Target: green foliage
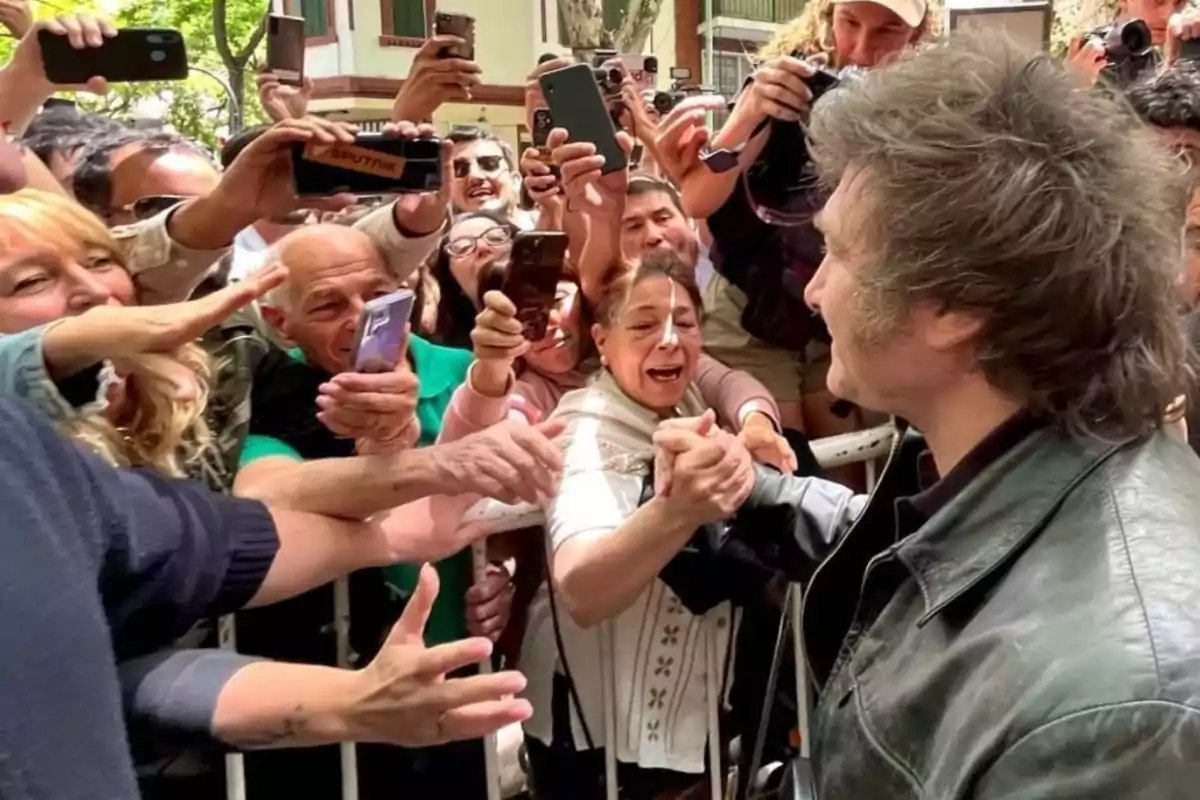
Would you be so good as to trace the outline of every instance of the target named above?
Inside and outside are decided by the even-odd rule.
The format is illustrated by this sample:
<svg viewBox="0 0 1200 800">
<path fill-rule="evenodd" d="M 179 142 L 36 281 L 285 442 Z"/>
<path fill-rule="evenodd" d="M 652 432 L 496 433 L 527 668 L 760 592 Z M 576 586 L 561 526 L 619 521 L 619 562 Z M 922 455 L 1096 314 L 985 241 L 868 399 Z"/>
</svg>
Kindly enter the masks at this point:
<svg viewBox="0 0 1200 800">
<path fill-rule="evenodd" d="M 214 5 L 225 3 L 227 35 L 231 51 L 237 56 L 252 38 L 269 6 L 269 0 L 119 0 L 113 20 L 118 27 L 161 27 L 179 29 L 184 35 L 191 65 L 215 72 L 237 91 L 239 83 L 249 87 L 240 99 L 244 112 L 244 124 L 248 126 L 268 121 L 257 99 L 253 76 L 260 58 L 265 57 L 265 46 L 260 45 L 250 59 L 241 81 L 225 65 L 219 52 L 213 27 Z M 229 95 L 215 79 L 194 71 L 186 81 L 114 85 L 108 97 L 99 97 L 81 93 L 74 98 L 87 110 L 127 120 L 140 102 L 157 100 L 165 107 L 164 120 L 184 135 L 214 148 L 219 146 L 220 136 L 227 132 L 230 119 Z M 97 12 L 97 2 L 58 2 L 53 5 L 84 11 Z M 0 39 L 0 56 L 5 62 L 15 43 L 12 39 Z M 39 19 L 58 12 L 44 3 L 34 3 Z"/>
</svg>

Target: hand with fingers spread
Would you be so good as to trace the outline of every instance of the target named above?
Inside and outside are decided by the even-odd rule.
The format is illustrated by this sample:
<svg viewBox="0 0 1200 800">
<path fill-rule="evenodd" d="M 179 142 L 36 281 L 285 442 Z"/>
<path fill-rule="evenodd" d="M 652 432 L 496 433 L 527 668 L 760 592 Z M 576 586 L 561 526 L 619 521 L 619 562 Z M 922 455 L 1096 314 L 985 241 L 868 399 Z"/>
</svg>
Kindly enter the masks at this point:
<svg viewBox="0 0 1200 800">
<path fill-rule="evenodd" d="M 530 196 L 541 208 L 553 211 L 561 209 L 564 201 L 560 177 L 548 162 L 548 157 L 537 148 L 529 147 L 523 151 L 520 162 L 520 169 L 524 185 Z"/>
<path fill-rule="evenodd" d="M 424 747 L 452 741 L 480 738 L 508 725 L 525 721 L 533 713 L 528 701 L 513 697 L 525 688 L 526 682 L 522 674 L 511 671 L 457 678 L 446 677 L 459 669 L 487 661 L 493 646 L 487 638 L 473 638 L 429 648 L 424 645 L 424 630 L 438 592 L 437 572 L 427 564 L 421 570 L 419 582 L 402 615 L 373 661 L 356 674 L 356 684 L 343 720 L 348 740 L 389 744 L 406 747 Z"/>
<path fill-rule="evenodd" d="M 394 219 L 400 229 L 415 235 L 427 235 L 439 231 L 447 222 L 453 181 L 453 168 L 452 159 L 453 143 L 448 139 L 442 141 L 443 176 L 441 189 L 437 192 L 404 194 L 394 202 Z M 386 124 L 381 132 L 385 136 L 410 140 L 435 138 L 437 133 L 433 125 L 402 121 Z"/>
<path fill-rule="evenodd" d="M 494 642 L 498 640 L 508 624 L 511 612 L 515 587 L 511 574 L 503 564 L 489 563 L 483 579 L 470 587 L 466 594 L 466 614 L 467 630 L 470 635 L 484 637 Z"/>
<path fill-rule="evenodd" d="M 264 71 L 259 73 L 257 80 L 260 103 L 270 119 L 274 122 L 303 118 L 306 114 L 314 86 L 312 79 L 306 75 L 302 80 L 302 86 L 283 85 L 272 71 Z"/>
<path fill-rule="evenodd" d="M 448 35 L 436 35 L 426 40 L 416 54 L 412 66 L 393 103 L 392 120 L 419 123 L 429 120 L 440 105 L 446 102 L 465 102 L 471 99 L 473 89 L 481 84 L 480 69 L 476 62 L 454 57 L 443 58 L 438 55 L 443 49 L 466 44 L 462 38 Z"/>
<path fill-rule="evenodd" d="M 662 459 L 668 474 L 655 482 L 664 486 L 663 498 L 678 515 L 695 527 L 726 519 L 733 515 L 749 495 L 755 479 L 750 453 L 738 438 L 715 427 L 711 410 L 698 420 L 670 426 L 660 426 L 653 438 L 656 450 L 656 464 Z"/>
<path fill-rule="evenodd" d="M 628 170 L 617 170 L 606 175 L 601 172 L 605 159 L 597 153 L 595 145 L 589 142 L 567 143 L 569 133 L 563 128 L 555 128 L 548 136 L 548 146 L 551 150 L 554 163 L 560 166 L 562 188 L 570 209 L 581 211 L 595 217 L 610 219 L 619 219 L 624 209 L 629 182 Z M 627 132 L 617 132 L 617 141 L 627 156 L 633 151 L 633 140 Z"/>
<path fill-rule="evenodd" d="M 0 23 L 17 39 L 23 38 L 30 30 L 34 23 L 33 15 L 30 6 L 30 0 L 0 0 Z"/>
<path fill-rule="evenodd" d="M 39 36 L 40 31 L 45 30 L 51 33 L 67 37 L 72 48 L 78 50 L 101 47 L 106 39 L 116 36 L 116 28 L 106 19 L 89 14 L 60 14 L 56 18 L 34 22 L 17 46 L 6 70 L 13 70 L 26 82 L 26 87 L 47 97 L 55 91 L 66 90 L 86 91 L 101 95 L 108 93 L 108 84 L 103 76 L 92 77 L 83 86 L 56 86 L 46 78 Z"/>
<path fill-rule="evenodd" d="M 283 269 L 273 269 L 199 299 L 177 304 L 130 307 L 115 305 L 98 306 L 74 317 L 64 318 L 47 329 L 43 342 L 44 359 L 52 372 L 66 376 L 105 360 L 117 361 L 154 353 L 171 353 L 191 342 L 233 313 L 282 283 L 287 275 Z"/>
<path fill-rule="evenodd" d="M 451 443 L 437 445 L 436 465 L 439 471 L 439 493 L 449 495 L 478 494 L 511 504 L 519 502 L 537 503 L 553 493 L 562 469 L 562 455 L 550 441 L 566 428 L 562 421 L 552 420 L 535 426 L 505 421 Z"/>
<path fill-rule="evenodd" d="M 375 373 L 343 372 L 318 387 L 318 420 L 335 435 L 374 445 L 371 452 L 380 452 L 379 448 L 402 449 L 405 444 L 412 445 L 407 434 L 414 430 L 419 382 L 404 358 L 391 372 Z"/>
</svg>

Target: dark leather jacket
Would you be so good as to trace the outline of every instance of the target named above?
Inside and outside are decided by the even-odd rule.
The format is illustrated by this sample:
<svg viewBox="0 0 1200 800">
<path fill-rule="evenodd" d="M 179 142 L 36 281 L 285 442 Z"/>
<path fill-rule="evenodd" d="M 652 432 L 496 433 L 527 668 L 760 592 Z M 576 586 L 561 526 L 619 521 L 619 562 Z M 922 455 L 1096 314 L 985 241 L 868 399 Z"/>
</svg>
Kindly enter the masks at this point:
<svg viewBox="0 0 1200 800">
<path fill-rule="evenodd" d="M 747 508 L 792 528 L 799 543 L 820 565 L 810 579 L 803 610 L 806 654 L 819 697 L 812 719 L 812 763 L 819 800 L 883 800 L 893 798 L 1096 798 L 1200 798 L 1200 462 L 1187 447 L 1164 434 L 1117 444 L 1080 441 L 1043 429 L 1031 434 L 980 475 L 914 533 L 898 541 L 887 469 L 871 503 L 829 483 L 762 472 Z"/>
</svg>

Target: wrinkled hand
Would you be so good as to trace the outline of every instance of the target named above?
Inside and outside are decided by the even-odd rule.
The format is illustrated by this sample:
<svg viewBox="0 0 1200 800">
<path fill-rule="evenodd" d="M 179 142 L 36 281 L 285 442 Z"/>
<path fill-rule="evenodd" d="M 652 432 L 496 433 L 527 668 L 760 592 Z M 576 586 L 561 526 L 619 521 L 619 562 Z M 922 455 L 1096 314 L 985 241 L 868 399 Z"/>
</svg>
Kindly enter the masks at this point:
<svg viewBox="0 0 1200 800">
<path fill-rule="evenodd" d="M 229 214 L 243 215 L 253 220 L 278 218 L 304 207 L 324 211 L 336 211 L 353 204 L 356 198 L 351 194 L 340 194 L 327 198 L 299 198 L 295 192 L 292 178 L 291 149 L 294 143 L 313 143 L 317 146 L 329 146 L 337 143 L 352 144 L 357 130 L 356 126 L 312 117 L 278 122 L 247 146 L 224 173 L 218 186 L 208 197 L 195 200 L 217 204 Z"/>
<path fill-rule="evenodd" d="M 1069 68 L 1082 77 L 1090 84 L 1094 84 L 1107 64 L 1107 58 L 1103 45 L 1083 35 L 1074 38 L 1069 45 L 1066 63 Z"/>
<path fill-rule="evenodd" d="M 453 181 L 452 149 L 454 144 L 447 138 L 442 143 L 443 176 L 441 189 L 437 192 L 406 194 L 399 197 L 394 203 L 393 210 L 395 221 L 403 229 L 416 234 L 430 234 L 439 231 L 447 221 Z M 410 140 L 436 138 L 437 132 L 433 125 L 407 122 L 394 122 L 384 126 L 382 135 Z"/>
<path fill-rule="evenodd" d="M 467 630 L 470 635 L 484 637 L 494 642 L 498 640 L 505 629 L 510 618 L 515 590 L 511 575 L 502 564 L 488 564 L 485 578 L 470 587 L 466 594 L 466 614 Z"/>
<path fill-rule="evenodd" d="M 567 143 L 568 133 L 565 129 L 556 128 L 549 133 L 548 144 L 553 162 L 560 166 L 563 191 L 569 206 L 593 216 L 608 218 L 619 218 L 624 208 L 629 182 L 628 170 L 618 170 L 605 175 L 600 172 L 606 159 L 597 153 L 595 145 L 589 142 Z M 633 148 L 633 139 L 626 132 L 617 132 L 617 141 L 628 158 Z"/>
<path fill-rule="evenodd" d="M 530 344 L 524 337 L 522 323 L 517 317 L 517 308 L 509 298 L 499 291 L 487 291 L 483 298 L 484 309 L 477 314 L 475 326 L 471 333 L 471 339 L 476 360 L 483 362 L 503 362 L 509 366 L 528 351 Z"/>
<path fill-rule="evenodd" d="M 562 56 L 540 64 L 536 65 L 526 78 L 524 97 L 527 129 L 533 130 L 534 126 L 533 116 L 536 109 L 548 107 L 539 80 L 541 76 L 549 72 L 576 64 L 576 59 L 572 56 Z"/>
<path fill-rule="evenodd" d="M 325 427 L 337 436 L 369 441 L 378 445 L 392 445 L 406 433 L 415 419 L 419 382 L 404 358 L 392 372 L 376 373 L 345 372 L 334 376 L 318 388 L 319 394 L 316 400 L 319 410 L 317 417 Z"/>
<path fill-rule="evenodd" d="M 438 35 L 427 39 L 416 54 L 407 77 L 404 81 L 393 103 L 392 120 L 419 123 L 430 119 L 439 106 L 445 102 L 470 102 L 472 89 L 481 84 L 480 68 L 475 62 L 460 58 L 439 58 L 438 53 L 444 48 L 465 44 L 465 40 L 455 36 Z"/>
<path fill-rule="evenodd" d="M 452 443 L 438 445 L 435 463 L 439 471 L 441 493 L 451 495 L 472 493 L 490 497 L 511 505 L 519 501 L 534 503 L 552 494 L 562 467 L 562 455 L 550 441 L 566 428 L 559 419 L 533 426 L 505 421 Z"/>
<path fill-rule="evenodd" d="M 55 91 L 64 90 L 86 91 L 98 94 L 107 94 L 109 83 L 101 76 L 92 77 L 84 85 L 60 86 L 53 84 L 46 78 L 38 34 L 43 29 L 58 35 L 66 35 L 73 50 L 80 50 L 102 46 L 105 39 L 116 36 L 117 31 L 107 19 L 87 14 L 61 14 L 53 19 L 35 22 L 18 44 L 13 54 L 9 67 L 15 69 L 40 91 L 48 96 Z"/>
<path fill-rule="evenodd" d="M 1179 60 L 1183 42 L 1200 38 L 1200 10 L 1190 9 L 1172 15 L 1168 24 L 1166 38 L 1163 48 L 1164 66 L 1171 66 Z"/>
<path fill-rule="evenodd" d="M 670 476 L 664 481 L 665 493 L 661 495 L 681 518 L 696 526 L 724 520 L 733 515 L 749 495 L 755 480 L 751 456 L 738 438 L 713 426 L 712 412 L 707 412 L 695 430 L 684 425 L 660 427 L 653 436 L 658 458 L 670 464 Z"/>
<path fill-rule="evenodd" d="M 258 94 L 262 107 L 272 121 L 278 123 L 286 120 L 301 119 L 307 114 L 307 109 L 312 95 L 314 83 L 308 75 L 303 78 L 301 86 L 283 85 L 272 71 L 263 71 L 257 76 Z"/>
<path fill-rule="evenodd" d="M 29 0 L 0 0 L 0 23 L 17 39 L 23 38 L 33 26 L 34 22 Z"/>
<path fill-rule="evenodd" d="M 523 151 L 520 162 L 520 170 L 523 177 L 523 183 L 531 198 L 542 208 L 553 211 L 561 209 L 564 201 L 559 177 L 547 162 L 545 156 L 536 148 L 530 147 Z"/>
<path fill-rule="evenodd" d="M 768 60 L 754 72 L 754 79 L 740 97 L 735 112 L 747 114 L 756 123 L 766 117 L 787 121 L 799 121 L 806 116 L 812 101 L 812 94 L 805 81 L 815 73 L 815 66 L 805 61 L 787 55 Z"/>
<path fill-rule="evenodd" d="M 769 465 L 786 474 L 793 474 L 799 465 L 796 456 L 787 439 L 777 432 L 771 420 L 761 413 L 754 413 L 747 419 L 737 437 L 757 462 Z"/>
<path fill-rule="evenodd" d="M 520 673 L 511 671 L 460 678 L 447 678 L 448 673 L 489 659 L 493 644 L 485 638 L 473 638 L 429 648 L 424 645 L 424 630 L 438 591 L 437 572 L 425 564 L 415 592 L 376 658 L 358 674 L 345 722 L 351 740 L 420 748 L 452 741 L 480 738 L 508 725 L 525 721 L 533 713 L 528 701 L 512 697 L 525 688 L 526 681 Z"/>
</svg>

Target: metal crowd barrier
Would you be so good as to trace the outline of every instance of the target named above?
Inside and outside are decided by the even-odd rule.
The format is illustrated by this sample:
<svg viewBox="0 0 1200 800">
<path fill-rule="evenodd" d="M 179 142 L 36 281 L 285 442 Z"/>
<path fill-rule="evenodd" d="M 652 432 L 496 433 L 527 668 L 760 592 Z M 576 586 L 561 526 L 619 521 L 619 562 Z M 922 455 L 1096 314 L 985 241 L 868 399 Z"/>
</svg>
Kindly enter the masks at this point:
<svg viewBox="0 0 1200 800">
<path fill-rule="evenodd" d="M 826 469 L 860 462 L 866 464 L 868 489 L 874 485 L 876 462 L 888 454 L 895 432 L 894 425 L 890 424 L 816 440 L 810 443 L 818 462 Z M 541 508 L 530 504 L 508 505 L 492 500 L 483 500 L 471 507 L 464 516 L 463 523 L 482 525 L 489 535 L 544 524 Z M 350 613 L 346 579 L 335 582 L 335 620 L 339 666 L 350 667 L 349 635 Z M 799 635 L 801 604 L 800 592 L 790 592 L 790 604 L 797 669 L 797 697 L 802 699 L 807 681 L 804 672 L 803 643 Z M 342 800 L 358 800 L 357 770 L 354 743 L 345 743 L 341 746 Z M 247 800 L 242 754 L 226 755 L 226 800 Z M 500 800 L 502 794 L 496 738 L 493 734 L 485 742 L 488 800 Z M 809 745 L 807 704 L 798 702 L 798 722 L 802 756 L 807 758 Z M 232 615 L 221 619 L 219 626 L 221 646 L 236 649 L 236 641 Z M 473 548 L 476 577 L 481 577 L 486 561 L 482 542 Z M 614 797 L 615 781 L 606 781 L 610 788 L 610 797 Z"/>
</svg>

